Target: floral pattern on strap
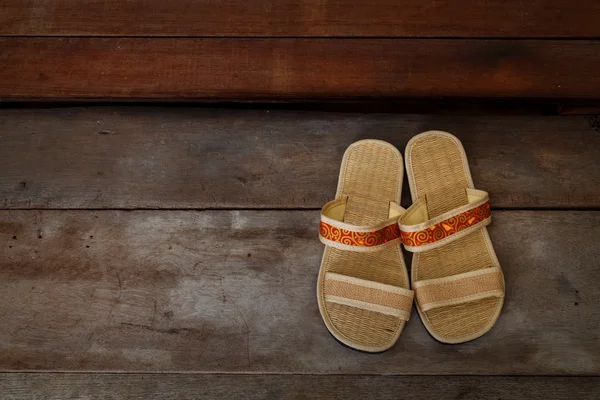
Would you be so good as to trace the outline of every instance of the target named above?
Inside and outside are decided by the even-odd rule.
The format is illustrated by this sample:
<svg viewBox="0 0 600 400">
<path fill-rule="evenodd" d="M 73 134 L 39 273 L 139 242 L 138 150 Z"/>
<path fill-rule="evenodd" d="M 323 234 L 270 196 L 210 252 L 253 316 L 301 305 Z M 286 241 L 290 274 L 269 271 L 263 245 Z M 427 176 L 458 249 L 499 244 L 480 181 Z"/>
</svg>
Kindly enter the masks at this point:
<svg viewBox="0 0 600 400">
<path fill-rule="evenodd" d="M 415 232 L 409 232 L 401 231 L 401 237 L 402 243 L 406 246 L 416 247 L 434 243 L 444 239 L 484 221 L 490 217 L 491 213 L 489 201 L 474 208 L 457 215 L 449 218 L 431 227 Z"/>
<path fill-rule="evenodd" d="M 359 232 L 342 229 L 333 226 L 325 222 L 321 221 L 320 226 L 320 234 L 324 239 L 350 246 L 357 246 L 372 247 L 381 245 L 399 238 L 401 233 L 398 224 L 394 223 L 376 231 L 368 232 Z"/>
</svg>

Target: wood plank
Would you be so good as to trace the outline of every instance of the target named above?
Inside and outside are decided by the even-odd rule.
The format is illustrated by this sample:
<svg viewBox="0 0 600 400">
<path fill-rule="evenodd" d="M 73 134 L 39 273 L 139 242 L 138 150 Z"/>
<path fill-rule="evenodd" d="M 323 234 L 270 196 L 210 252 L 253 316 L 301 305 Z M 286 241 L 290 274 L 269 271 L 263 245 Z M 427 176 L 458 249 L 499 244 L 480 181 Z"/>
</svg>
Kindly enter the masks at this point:
<svg viewBox="0 0 600 400">
<path fill-rule="evenodd" d="M 600 41 L 547 40 L 541 41 L 522 40 L 330 39 L 267 39 L 113 38 L 0 38 L 0 100 L 44 99 L 118 99 L 225 100 L 366 98 L 431 97 L 590 98 L 600 99 L 600 80 L 596 79 L 600 68 Z"/>
<path fill-rule="evenodd" d="M 574 3 L 555 0 L 507 0 L 500 2 L 492 0 L 462 0 L 459 5 L 452 1 L 416 0 L 379 0 L 372 2 L 361 0 L 333 0 L 325 2 L 314 0 L 214 0 L 192 1 L 127 0 L 80 1 L 74 0 L 4 0 L 0 6 L 0 35 L 137 36 L 369 36 L 414 37 L 600 37 L 600 4 L 594 0 L 580 0 Z"/>
<path fill-rule="evenodd" d="M 600 375 L 600 333 L 599 327 L 600 277 L 597 270 L 600 248 L 596 243 L 600 234 L 600 211 L 496 211 L 490 233 L 506 276 L 507 298 L 503 313 L 493 330 L 476 341 L 452 347 L 432 340 L 415 314 L 394 348 L 378 356 L 357 352 L 340 345 L 329 335 L 319 315 L 315 294 L 316 278 L 323 246 L 317 240 L 318 211 L 0 211 L 0 322 L 0 370 L 264 372 L 268 373 L 387 374 Z"/>
<path fill-rule="evenodd" d="M 543 117 L 539 116 L 460 116 L 372 114 L 368 115 L 272 110 L 240 110 L 162 107 L 83 107 L 59 109 L 0 109 L 0 208 L 76 209 L 87 208 L 319 208 L 334 197 L 339 167 L 344 149 L 357 139 L 376 138 L 388 141 L 402 150 L 413 135 L 428 129 L 445 129 L 456 134 L 464 143 L 477 187 L 490 191 L 494 208 L 600 208 L 600 175 L 596 166 L 600 156 L 600 129 L 593 119 L 582 116 Z M 409 190 L 405 183 L 403 205 L 410 205 Z"/>
<path fill-rule="evenodd" d="M 506 399 L 561 400 L 568 398 L 583 400 L 596 400 L 600 389 L 600 377 L 479 377 L 459 376 L 455 377 L 425 376 L 321 376 L 299 375 L 207 375 L 185 374 L 59 374 L 37 373 L 27 374 L 7 373 L 0 375 L 0 389 L 6 398 L 13 400 L 28 399 L 61 400 L 69 398 L 110 399 L 205 399 L 243 398 L 250 399 L 333 398 L 356 399 L 396 399 L 398 395 L 407 400 L 429 398 L 456 400 L 491 400 Z"/>
</svg>

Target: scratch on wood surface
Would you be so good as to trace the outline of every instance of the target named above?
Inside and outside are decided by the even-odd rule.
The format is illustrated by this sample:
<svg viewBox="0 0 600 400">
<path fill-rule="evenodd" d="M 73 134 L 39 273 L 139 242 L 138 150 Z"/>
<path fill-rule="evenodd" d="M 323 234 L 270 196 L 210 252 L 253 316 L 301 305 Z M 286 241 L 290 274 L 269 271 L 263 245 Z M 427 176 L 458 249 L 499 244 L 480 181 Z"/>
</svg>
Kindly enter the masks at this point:
<svg viewBox="0 0 600 400">
<path fill-rule="evenodd" d="M 600 133 L 600 115 L 593 115 L 595 116 L 590 116 L 588 119 L 589 124 L 592 129 L 597 132 Z"/>
<path fill-rule="evenodd" d="M 98 201 L 102 196 L 104 192 L 102 190 L 93 198 L 95 199 L 91 200 L 89 206 L 92 207 L 96 201 Z"/>
<path fill-rule="evenodd" d="M 170 328 L 166 329 L 156 328 L 148 325 L 128 323 L 122 322 L 120 326 L 125 326 L 129 327 L 142 329 L 154 332 L 160 333 L 164 333 L 172 335 L 183 333 L 193 333 L 202 334 L 202 330 L 194 328 Z"/>
<path fill-rule="evenodd" d="M 118 280 L 119 290 L 122 290 L 122 281 L 119 273 L 117 270 L 116 275 Z"/>
<path fill-rule="evenodd" d="M 247 366 L 249 367 L 251 366 L 250 347 L 250 331 L 249 326 L 246 319 L 236 303 L 230 295 L 231 302 L 244 323 L 245 327 L 244 335 L 245 333 L 246 348 Z M 224 288 L 223 281 L 224 277 L 220 277 L 220 284 L 224 300 L 227 294 Z"/>
<path fill-rule="evenodd" d="M 156 298 L 154 298 L 153 303 L 153 314 L 151 320 L 151 325 L 153 326 L 155 323 L 157 312 L 157 302 Z"/>
</svg>

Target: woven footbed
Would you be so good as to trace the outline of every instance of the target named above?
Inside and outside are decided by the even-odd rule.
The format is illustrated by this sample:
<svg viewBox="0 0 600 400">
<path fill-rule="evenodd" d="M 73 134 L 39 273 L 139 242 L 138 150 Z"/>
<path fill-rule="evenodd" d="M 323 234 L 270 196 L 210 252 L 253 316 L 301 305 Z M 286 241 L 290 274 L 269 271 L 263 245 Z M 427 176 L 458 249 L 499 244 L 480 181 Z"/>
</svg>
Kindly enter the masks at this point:
<svg viewBox="0 0 600 400">
<path fill-rule="evenodd" d="M 466 189 L 473 187 L 472 180 L 463 147 L 455 136 L 442 132 L 432 131 L 417 136 L 410 141 L 405 152 L 408 176 L 413 202 L 426 195 L 429 219 L 468 203 Z M 412 282 L 445 277 L 489 267 L 500 267 L 486 229 L 488 228 L 484 227 L 470 234 L 438 248 L 414 254 L 411 271 Z M 503 304 L 503 298 L 487 298 L 459 305 L 445 306 L 424 312 L 417 306 L 420 316 L 429 332 L 438 340 L 448 343 L 460 343 L 477 338 L 491 329 L 497 319 Z"/>
<path fill-rule="evenodd" d="M 397 317 L 329 302 L 324 299 L 323 285 L 325 274 L 331 272 L 409 289 L 409 278 L 399 246 L 393 246 L 377 252 L 363 253 L 341 250 L 326 246 L 321 265 L 318 282 L 318 298 L 320 311 L 327 327 L 334 336 L 344 344 L 360 350 L 374 352 L 386 350 L 396 342 L 404 326 L 404 321 Z M 402 157 L 396 148 L 384 142 L 367 140 L 354 143 L 346 151 L 342 164 L 336 198 L 348 197 L 344 222 L 356 225 L 370 225 L 388 219 L 389 202 L 399 203 L 401 190 L 403 169 Z"/>
</svg>

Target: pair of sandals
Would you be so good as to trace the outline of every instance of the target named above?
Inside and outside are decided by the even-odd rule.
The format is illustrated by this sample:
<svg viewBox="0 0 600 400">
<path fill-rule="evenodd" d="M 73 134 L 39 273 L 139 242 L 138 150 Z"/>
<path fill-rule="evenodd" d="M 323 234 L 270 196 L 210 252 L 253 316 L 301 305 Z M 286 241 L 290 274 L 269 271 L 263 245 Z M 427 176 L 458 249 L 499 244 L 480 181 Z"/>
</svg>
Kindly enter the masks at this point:
<svg viewBox="0 0 600 400">
<path fill-rule="evenodd" d="M 346 151 L 343 158 L 335 200 L 322 208 L 319 238 L 326 245 L 319 272 L 317 292 L 319 308 L 327 328 L 336 339 L 349 347 L 368 352 L 383 352 L 395 344 L 411 314 L 413 299 L 421 319 L 431 335 L 442 343 L 461 343 L 478 338 L 490 330 L 497 320 L 504 302 L 505 287 L 503 274 L 486 228 L 491 221 L 488 193 L 474 188 L 465 152 L 460 141 L 448 132 L 428 131 L 412 138 L 405 149 L 406 167 L 413 204 L 406 211 L 400 205 L 403 175 L 402 155 L 393 145 L 379 140 L 363 140 L 352 144 Z M 413 253 L 410 281 L 399 243 Z"/>
</svg>

